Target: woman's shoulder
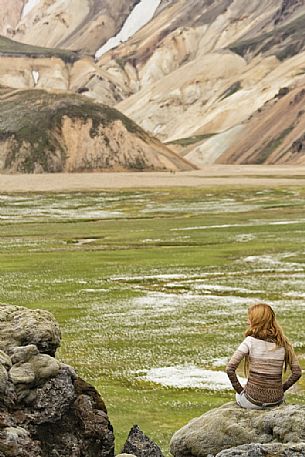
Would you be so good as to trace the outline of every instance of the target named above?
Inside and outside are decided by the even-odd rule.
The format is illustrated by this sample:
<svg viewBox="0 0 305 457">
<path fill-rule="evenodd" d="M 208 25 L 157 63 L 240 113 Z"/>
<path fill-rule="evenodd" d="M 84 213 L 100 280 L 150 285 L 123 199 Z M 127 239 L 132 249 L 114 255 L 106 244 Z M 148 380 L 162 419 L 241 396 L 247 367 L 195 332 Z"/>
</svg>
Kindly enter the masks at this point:
<svg viewBox="0 0 305 457">
<path fill-rule="evenodd" d="M 244 343 L 248 345 L 249 346 L 258 346 L 265 345 L 266 343 L 274 345 L 275 343 L 274 341 L 265 339 L 259 338 L 252 336 L 248 336 L 244 339 Z"/>
</svg>

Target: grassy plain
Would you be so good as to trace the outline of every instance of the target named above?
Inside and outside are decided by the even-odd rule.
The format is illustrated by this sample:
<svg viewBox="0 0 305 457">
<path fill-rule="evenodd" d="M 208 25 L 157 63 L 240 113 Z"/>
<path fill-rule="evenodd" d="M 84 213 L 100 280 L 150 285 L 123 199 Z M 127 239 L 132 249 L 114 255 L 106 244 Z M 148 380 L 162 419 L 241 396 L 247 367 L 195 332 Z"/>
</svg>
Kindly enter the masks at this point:
<svg viewBox="0 0 305 457">
<path fill-rule="evenodd" d="M 289 337 L 293 340 L 303 368 L 305 353 L 304 318 L 305 282 L 305 189 L 300 187 L 285 189 L 223 188 L 177 188 L 154 190 L 129 190 L 89 193 L 27 194 L 0 194 L 0 301 L 32 308 L 46 308 L 54 314 L 61 325 L 63 337 L 58 357 L 77 368 L 78 373 L 98 388 L 108 407 L 110 419 L 114 426 L 119 452 L 131 426 L 136 423 L 168 453 L 168 444 L 172 433 L 193 418 L 216 406 L 233 399 L 233 392 L 225 389 L 183 388 L 165 386 L 142 378 L 152 368 L 181 367 L 188 371 L 195 367 L 223 372 L 227 358 L 240 342 L 246 325 L 246 311 L 249 304 L 261 300 L 272 304 Z M 289 394 L 288 401 L 304 402 L 305 381 L 301 380 L 298 386 Z"/>
</svg>

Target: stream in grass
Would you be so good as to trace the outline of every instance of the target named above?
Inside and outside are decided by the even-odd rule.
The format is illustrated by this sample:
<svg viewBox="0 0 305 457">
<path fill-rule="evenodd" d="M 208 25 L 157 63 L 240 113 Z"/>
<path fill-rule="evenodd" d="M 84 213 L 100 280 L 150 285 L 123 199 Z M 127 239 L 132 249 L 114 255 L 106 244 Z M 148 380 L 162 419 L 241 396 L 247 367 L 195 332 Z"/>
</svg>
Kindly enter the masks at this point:
<svg viewBox="0 0 305 457">
<path fill-rule="evenodd" d="M 305 286 L 305 188 L 288 189 L 187 189 L 174 188 L 158 191 L 129 191 L 58 194 L 0 194 L 0 302 L 51 310 L 61 325 L 63 337 L 58 357 L 77 368 L 78 373 L 98 388 L 108 407 L 110 419 L 114 426 L 119 451 L 132 425 L 136 423 L 168 453 L 169 439 L 174 432 L 192 418 L 233 398 L 224 371 L 227 359 L 240 342 L 246 326 L 248 304 L 260 301 L 270 302 L 295 346 L 303 369 L 305 353 L 304 314 Z M 289 395 L 288 401 L 304 402 L 305 383 L 302 379 Z"/>
</svg>

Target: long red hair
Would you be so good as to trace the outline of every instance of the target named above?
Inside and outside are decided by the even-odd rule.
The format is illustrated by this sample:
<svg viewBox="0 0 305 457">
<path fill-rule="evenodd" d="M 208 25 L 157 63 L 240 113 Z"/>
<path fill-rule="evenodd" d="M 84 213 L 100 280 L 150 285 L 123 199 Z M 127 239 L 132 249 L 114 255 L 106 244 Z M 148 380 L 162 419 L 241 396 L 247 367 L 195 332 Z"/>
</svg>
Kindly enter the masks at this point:
<svg viewBox="0 0 305 457">
<path fill-rule="evenodd" d="M 245 333 L 245 336 L 252 336 L 256 338 L 276 343 L 276 347 L 283 347 L 285 350 L 285 355 L 284 368 L 286 372 L 287 367 L 291 365 L 294 355 L 293 347 L 285 335 L 281 327 L 276 320 L 275 314 L 271 306 L 263 303 L 251 305 L 248 310 L 249 326 Z M 246 365 L 248 365 L 248 360 L 246 360 Z"/>
</svg>

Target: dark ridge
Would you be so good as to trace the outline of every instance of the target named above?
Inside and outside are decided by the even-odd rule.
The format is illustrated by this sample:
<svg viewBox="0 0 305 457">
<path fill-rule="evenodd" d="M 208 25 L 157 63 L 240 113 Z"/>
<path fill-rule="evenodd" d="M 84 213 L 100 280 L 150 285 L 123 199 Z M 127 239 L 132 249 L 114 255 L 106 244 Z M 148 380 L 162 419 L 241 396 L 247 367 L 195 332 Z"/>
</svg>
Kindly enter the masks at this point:
<svg viewBox="0 0 305 457">
<path fill-rule="evenodd" d="M 243 57 L 251 59 L 252 58 L 259 54 L 274 55 L 281 61 L 293 56 L 305 49 L 305 14 L 288 23 L 276 28 L 273 31 L 264 33 L 254 38 L 246 40 L 241 40 L 234 43 L 230 46 L 230 50 Z"/>
<path fill-rule="evenodd" d="M 56 57 L 62 59 L 66 63 L 72 63 L 80 59 L 81 57 L 80 53 L 63 49 L 44 48 L 21 43 L 2 36 L 0 34 L 0 56 L 18 57 L 41 58 L 47 58 Z"/>
</svg>

